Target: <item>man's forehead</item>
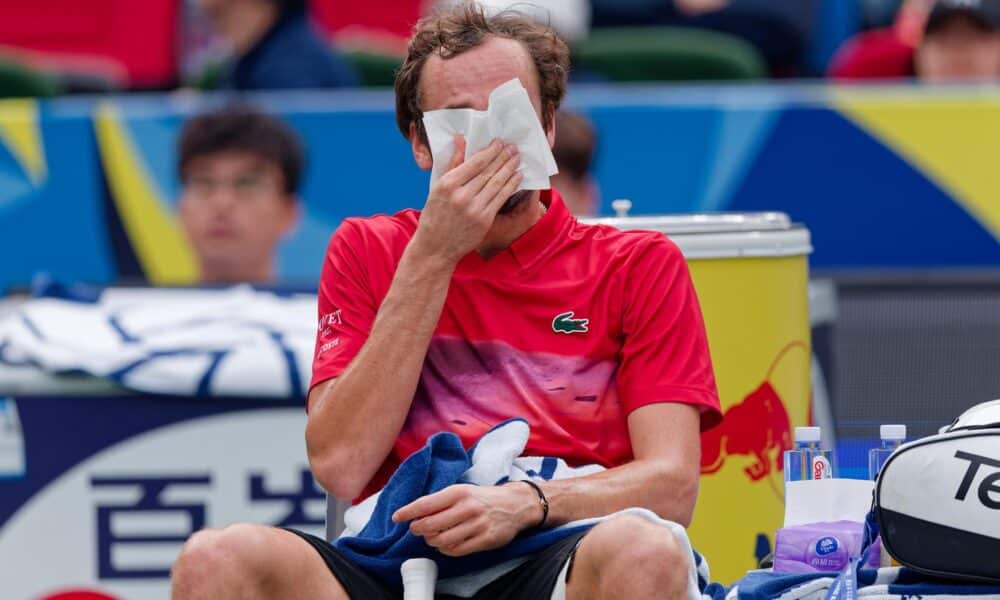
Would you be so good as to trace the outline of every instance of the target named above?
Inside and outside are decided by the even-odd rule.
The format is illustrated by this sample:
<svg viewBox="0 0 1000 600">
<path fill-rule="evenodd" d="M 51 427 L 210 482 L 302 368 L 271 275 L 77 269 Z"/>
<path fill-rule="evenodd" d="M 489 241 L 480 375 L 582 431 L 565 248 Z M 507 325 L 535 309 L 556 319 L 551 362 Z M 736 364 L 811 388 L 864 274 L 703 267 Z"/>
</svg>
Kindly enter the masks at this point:
<svg viewBox="0 0 1000 600">
<path fill-rule="evenodd" d="M 242 168 L 251 169 L 264 168 L 273 164 L 273 162 L 253 151 L 240 149 L 222 149 L 193 156 L 189 163 L 191 167 L 210 168 L 214 167 L 221 168 Z"/>
<path fill-rule="evenodd" d="M 520 41 L 493 36 L 487 39 L 481 45 L 455 56 L 446 59 L 433 53 L 424 65 L 420 83 L 420 103 L 423 110 L 433 110 L 443 108 L 471 108 L 484 109 L 489 93 L 498 86 L 514 78 L 519 78 L 532 96 L 538 89 L 537 76 L 533 61 L 526 47 Z"/>
<path fill-rule="evenodd" d="M 191 158 L 184 169 L 187 174 L 196 174 L 222 176 L 245 176 L 249 175 L 265 177 L 283 177 L 283 173 L 279 164 L 256 153 L 240 150 L 221 150 L 216 152 L 202 154 Z"/>
</svg>

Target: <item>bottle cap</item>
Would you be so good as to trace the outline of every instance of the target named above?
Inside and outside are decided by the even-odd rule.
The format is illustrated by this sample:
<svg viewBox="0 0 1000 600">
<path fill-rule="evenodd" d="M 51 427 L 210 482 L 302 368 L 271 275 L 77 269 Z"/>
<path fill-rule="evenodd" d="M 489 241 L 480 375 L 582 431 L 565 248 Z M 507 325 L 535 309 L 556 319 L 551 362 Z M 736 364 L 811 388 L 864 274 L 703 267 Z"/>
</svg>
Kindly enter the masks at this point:
<svg viewBox="0 0 1000 600">
<path fill-rule="evenodd" d="M 623 218 L 628 217 L 633 205 L 632 201 L 628 199 L 616 199 L 612 201 L 612 206 L 617 218 Z"/>
<path fill-rule="evenodd" d="M 821 431 L 820 427 L 796 427 L 794 431 L 794 438 L 796 442 L 819 442 L 821 439 Z"/>
<path fill-rule="evenodd" d="M 906 425 L 889 424 L 880 426 L 880 438 L 883 440 L 905 440 L 907 433 Z"/>
</svg>

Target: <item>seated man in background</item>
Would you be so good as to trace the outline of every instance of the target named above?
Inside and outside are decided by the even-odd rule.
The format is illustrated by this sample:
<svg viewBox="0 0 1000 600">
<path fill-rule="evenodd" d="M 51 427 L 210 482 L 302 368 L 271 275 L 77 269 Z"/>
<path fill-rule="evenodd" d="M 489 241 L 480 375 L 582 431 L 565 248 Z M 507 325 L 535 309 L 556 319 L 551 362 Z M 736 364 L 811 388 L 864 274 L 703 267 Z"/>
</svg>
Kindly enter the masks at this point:
<svg viewBox="0 0 1000 600">
<path fill-rule="evenodd" d="M 600 201 L 597 183 L 591 172 L 596 148 L 596 135 L 593 125 L 585 118 L 578 114 L 560 110 L 556 115 L 556 139 L 552 150 L 559 172 L 551 178 L 552 186 L 558 190 L 566 206 L 574 216 L 592 216 L 598 212 Z"/>
<path fill-rule="evenodd" d="M 487 109 L 491 91 L 516 77 L 524 86 L 551 147 L 556 133 L 554 117 L 565 92 L 569 63 L 567 46 L 552 30 L 516 13 L 488 16 L 469 3 L 420 22 L 396 80 L 397 123 L 422 169 L 446 160 L 447 170 L 431 187 L 423 209 L 345 221 L 332 236 L 319 284 L 320 323 L 308 407 L 306 442 L 313 474 L 324 488 L 340 499 L 366 497 L 381 489 L 399 464 L 437 432 L 452 431 L 467 447 L 495 425 L 513 417 L 524 417 L 532 428 L 524 454 L 560 458 L 572 465 L 600 464 L 607 470 L 571 479 L 489 486 L 453 485 L 399 509 L 392 518 L 447 556 L 465 556 L 506 546 L 521 532 L 641 507 L 685 526 L 692 520 L 700 472 L 700 432 L 721 418 L 703 321 L 685 260 L 676 246 L 662 234 L 580 224 L 570 215 L 557 190 L 521 190 L 518 147 L 498 139 L 466 159 L 464 139 L 457 135 L 454 156 L 432 156 L 423 122 L 425 111 L 449 108 Z M 303 533 L 254 525 L 235 525 L 222 530 L 197 532 L 187 543 L 173 570 L 174 599 L 270 598 L 395 599 L 401 596 L 350 561 L 327 541 Z M 570 599 L 685 598 L 693 560 L 664 526 L 630 515 L 612 518 L 562 540 L 522 562 L 503 565 L 472 598 Z"/>
<path fill-rule="evenodd" d="M 234 60 L 225 71 L 221 83 L 222 88 L 242 90 L 329 88 L 359 85 L 359 80 L 352 65 L 334 51 L 328 42 L 314 30 L 309 21 L 305 0 L 197 0 L 198 5 L 221 36 L 234 56 Z"/>
<path fill-rule="evenodd" d="M 233 107 L 197 116 L 186 122 L 180 134 L 177 168 L 182 187 L 179 203 L 180 222 L 195 252 L 200 272 L 200 283 L 223 284 L 246 282 L 269 283 L 275 280 L 275 255 L 278 242 L 295 227 L 299 212 L 297 193 L 303 167 L 303 150 L 294 132 L 280 120 L 244 107 Z"/>
<path fill-rule="evenodd" d="M 938 0 L 929 16 L 923 39 L 916 51 L 914 65 L 917 76 L 924 82 L 971 81 L 993 81 L 1000 78 L 1000 0 Z"/>
</svg>

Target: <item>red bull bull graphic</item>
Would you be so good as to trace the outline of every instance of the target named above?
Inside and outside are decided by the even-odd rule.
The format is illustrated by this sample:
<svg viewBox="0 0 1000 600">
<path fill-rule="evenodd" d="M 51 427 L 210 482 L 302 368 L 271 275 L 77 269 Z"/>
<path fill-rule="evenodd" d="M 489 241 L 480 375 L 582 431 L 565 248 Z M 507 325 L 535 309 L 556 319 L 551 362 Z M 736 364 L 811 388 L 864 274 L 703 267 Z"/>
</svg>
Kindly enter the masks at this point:
<svg viewBox="0 0 1000 600">
<path fill-rule="evenodd" d="M 703 448 L 701 474 L 712 474 L 720 470 L 729 456 L 740 455 L 752 457 L 756 461 L 743 469 L 750 481 L 758 481 L 766 477 L 774 470 L 783 471 L 783 452 L 792 448 L 790 420 L 779 395 L 770 383 L 766 381 L 742 400 L 725 412 L 722 426 L 708 432 L 702 436 Z"/>
<path fill-rule="evenodd" d="M 750 457 L 754 461 L 743 469 L 750 481 L 757 482 L 769 477 L 773 472 L 784 472 L 783 453 L 793 447 L 791 420 L 783 400 L 771 381 L 774 370 L 791 350 L 798 349 L 808 352 L 806 344 L 800 341 L 794 341 L 785 346 L 774 359 L 762 383 L 739 402 L 726 409 L 721 425 L 703 434 L 702 443 L 701 473 L 705 475 L 717 473 L 729 458 L 736 456 Z"/>
</svg>

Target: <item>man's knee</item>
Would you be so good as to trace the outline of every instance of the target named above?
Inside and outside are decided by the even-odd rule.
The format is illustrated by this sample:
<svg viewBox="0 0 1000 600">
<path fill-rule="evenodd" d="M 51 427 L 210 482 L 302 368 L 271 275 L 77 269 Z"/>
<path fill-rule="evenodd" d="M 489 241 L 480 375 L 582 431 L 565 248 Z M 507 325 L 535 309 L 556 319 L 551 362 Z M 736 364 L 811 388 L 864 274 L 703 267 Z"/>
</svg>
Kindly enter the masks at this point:
<svg viewBox="0 0 1000 600">
<path fill-rule="evenodd" d="M 641 517 L 630 515 L 624 515 L 603 522 L 594 527 L 585 537 L 577 552 L 576 562 L 585 568 L 591 568 L 600 579 L 610 579 L 619 580 L 623 577 L 638 577 L 657 582 L 661 585 L 682 588 L 686 586 L 691 557 L 687 556 L 671 531 L 662 526 Z"/>
<path fill-rule="evenodd" d="M 173 583 L 175 587 L 195 587 L 234 577 L 240 577 L 247 581 L 260 577 L 264 570 L 266 561 L 262 558 L 266 547 L 266 528 L 256 525 L 236 524 L 220 529 L 206 529 L 194 533 L 184 545 L 172 571 Z"/>
</svg>

